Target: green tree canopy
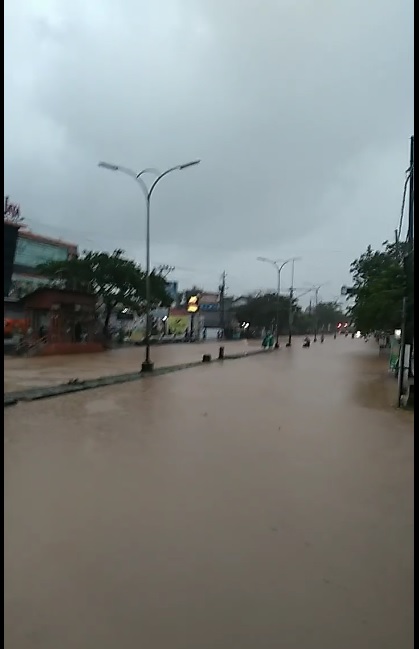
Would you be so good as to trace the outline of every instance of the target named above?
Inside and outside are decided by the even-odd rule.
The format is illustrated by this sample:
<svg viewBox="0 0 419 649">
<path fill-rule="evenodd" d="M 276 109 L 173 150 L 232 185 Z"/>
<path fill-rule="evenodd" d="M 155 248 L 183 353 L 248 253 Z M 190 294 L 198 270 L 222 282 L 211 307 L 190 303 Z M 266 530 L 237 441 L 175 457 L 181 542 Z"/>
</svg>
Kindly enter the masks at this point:
<svg viewBox="0 0 419 649">
<path fill-rule="evenodd" d="M 354 303 L 349 310 L 351 318 L 358 329 L 364 333 L 370 333 L 374 331 L 392 331 L 396 328 L 400 327 L 403 298 L 406 294 L 406 277 L 403 262 L 403 257 L 405 250 L 404 244 L 397 245 L 384 242 L 384 250 L 373 250 L 369 245 L 366 251 L 351 264 L 351 272 L 353 277 Z"/>
<path fill-rule="evenodd" d="M 274 328 L 276 324 L 278 305 L 279 304 L 279 327 L 280 331 L 284 332 L 288 331 L 289 313 L 289 308 L 290 300 L 288 296 L 279 296 L 279 303 L 277 294 L 273 293 L 268 293 L 249 298 L 247 304 L 238 307 L 236 311 L 236 316 L 239 322 L 249 322 L 251 327 L 262 328 Z M 296 299 L 293 299 L 293 305 L 294 325 L 297 326 L 299 318 L 302 314 Z"/>
<path fill-rule="evenodd" d="M 328 302 L 319 302 L 312 310 L 312 314 L 313 322 L 317 323 L 318 329 L 328 329 L 329 325 L 332 329 L 336 328 L 337 324 L 343 321 L 346 317 L 338 303 L 334 301 Z"/>
<path fill-rule="evenodd" d="M 36 268 L 38 272 L 52 281 L 65 285 L 68 289 L 86 291 L 96 295 L 103 305 L 104 309 L 104 332 L 108 333 L 109 321 L 112 314 L 118 307 L 127 308 L 139 314 L 145 313 L 146 285 L 146 275 L 142 268 L 132 260 L 126 258 L 122 250 L 116 250 L 112 253 L 86 251 L 79 257 L 75 257 L 66 261 L 55 261 L 42 264 Z M 167 284 L 164 278 L 160 273 L 153 271 L 150 276 L 152 307 L 163 306 L 169 306 L 171 301 L 166 291 Z"/>
</svg>

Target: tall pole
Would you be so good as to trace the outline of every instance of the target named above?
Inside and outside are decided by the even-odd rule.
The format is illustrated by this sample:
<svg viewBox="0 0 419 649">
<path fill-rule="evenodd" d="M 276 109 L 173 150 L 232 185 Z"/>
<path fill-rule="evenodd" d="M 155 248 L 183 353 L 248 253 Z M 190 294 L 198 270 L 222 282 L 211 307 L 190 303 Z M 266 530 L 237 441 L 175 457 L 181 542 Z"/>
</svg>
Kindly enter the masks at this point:
<svg viewBox="0 0 419 649">
<path fill-rule="evenodd" d="M 314 337 L 313 342 L 317 342 L 318 326 L 318 301 L 319 287 L 315 287 L 315 295 L 314 316 Z"/>
<path fill-rule="evenodd" d="M 413 254 L 414 248 L 414 135 L 410 139 L 410 156 L 409 177 L 409 196 L 408 227 L 406 241 L 406 253 L 403 260 L 405 273 L 406 291 L 403 302 L 402 321 L 402 330 L 399 361 L 398 405 L 400 406 L 403 393 L 406 391 L 405 379 L 409 379 L 412 375 L 412 359 L 414 339 L 414 262 Z M 408 345 L 408 358 L 405 366 L 406 348 Z"/>
<path fill-rule="evenodd" d="M 221 283 L 219 288 L 220 294 L 220 327 L 222 338 L 223 340 L 225 336 L 225 299 L 226 277 L 226 273 L 227 272 L 223 271 L 221 279 Z"/>
<path fill-rule="evenodd" d="M 309 310 L 308 308 L 309 316 L 309 323 L 310 321 L 309 332 L 307 333 L 310 333 L 310 328 L 312 325 L 312 300 L 310 297 L 309 304 Z"/>
<path fill-rule="evenodd" d="M 151 278 L 150 255 L 150 204 L 153 191 L 162 178 L 175 171 L 180 171 L 199 164 L 200 160 L 197 160 L 172 167 L 161 173 L 151 168 L 145 169 L 138 173 L 126 167 L 105 162 L 99 162 L 98 166 L 111 171 L 119 171 L 133 178 L 140 186 L 144 194 L 146 201 L 146 276 L 145 280 L 146 286 L 146 327 L 145 340 L 146 350 L 145 359 L 142 364 L 142 372 L 152 372 L 154 368 L 154 364 L 151 360 L 150 355 L 151 319 Z M 149 172 L 154 173 L 157 177 L 152 184 L 149 189 L 141 176 Z"/>
<path fill-rule="evenodd" d="M 290 347 L 292 344 L 292 335 L 293 313 L 293 306 L 294 284 L 294 277 L 295 263 L 295 259 L 292 259 L 292 263 L 291 284 L 289 298 L 289 308 L 288 327 L 289 329 L 287 346 Z"/>
<path fill-rule="evenodd" d="M 281 272 L 285 265 L 289 263 L 298 259 L 298 258 L 289 259 L 285 260 L 280 266 L 278 263 L 279 260 L 273 260 L 263 257 L 257 257 L 258 261 L 266 262 L 271 264 L 276 268 L 278 277 L 277 282 L 277 294 L 276 323 L 276 337 L 275 348 L 278 349 L 279 347 L 279 336 L 280 310 L 280 302 L 281 280 Z"/>
<path fill-rule="evenodd" d="M 399 365 L 398 372 L 398 407 L 401 407 L 402 403 L 402 397 L 404 389 L 404 381 L 405 373 L 404 360 L 406 344 L 406 340 L 405 336 L 406 332 L 406 297 L 403 298 L 402 309 L 401 336 L 400 345 Z"/>
<path fill-rule="evenodd" d="M 151 292 L 150 269 L 150 205 L 151 193 L 147 191 L 146 204 L 146 279 L 146 334 L 145 338 L 146 348 L 145 360 L 142 366 L 142 371 L 153 371 L 153 365 L 150 356 L 151 317 Z M 144 365 L 147 368 L 144 370 Z"/>
<path fill-rule="evenodd" d="M 409 199 L 408 222 L 408 228 L 406 241 L 407 247 L 404 266 L 405 266 L 406 278 L 406 327 L 405 344 L 410 345 L 409 368 L 409 375 L 411 375 L 411 363 L 412 349 L 414 341 L 414 306 L 413 302 L 414 288 L 414 258 L 413 254 L 414 248 L 414 137 L 412 136 L 410 140 L 410 164 Z"/>
<path fill-rule="evenodd" d="M 281 271 L 283 267 L 287 262 L 285 262 L 279 267 L 277 267 L 278 276 L 277 291 L 277 298 L 276 321 L 276 335 L 275 348 L 278 349 L 279 347 L 279 332 L 280 310 L 280 300 L 281 278 Z"/>
</svg>

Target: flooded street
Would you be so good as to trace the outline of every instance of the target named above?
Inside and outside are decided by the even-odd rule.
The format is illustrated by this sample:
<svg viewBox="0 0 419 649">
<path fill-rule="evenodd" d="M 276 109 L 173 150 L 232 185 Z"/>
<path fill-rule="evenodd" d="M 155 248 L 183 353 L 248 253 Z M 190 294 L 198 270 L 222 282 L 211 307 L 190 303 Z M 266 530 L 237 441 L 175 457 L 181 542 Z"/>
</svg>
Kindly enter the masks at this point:
<svg viewBox="0 0 419 649">
<path fill-rule="evenodd" d="M 145 348 L 141 346 L 126 346 L 105 351 L 100 353 L 57 356 L 19 357 L 4 357 L 4 392 L 61 384 L 77 378 L 81 381 L 106 376 L 140 371 L 145 352 Z M 203 354 L 211 354 L 213 358 L 217 358 L 220 343 L 210 341 L 193 344 L 168 344 L 151 346 L 151 356 L 156 368 L 173 366 L 184 363 L 199 361 Z M 251 352 L 260 348 L 260 341 L 252 341 L 242 340 L 236 342 L 228 341 L 223 343 L 226 354 L 233 354 Z"/>
<path fill-rule="evenodd" d="M 390 405 L 389 382 L 375 346 L 355 339 L 328 339 L 305 350 L 297 339 L 292 349 L 191 369 L 141 381 L 10 407 L 5 412 L 5 649 L 411 649 L 413 645 L 413 422 L 411 414 L 394 410 Z"/>
</svg>

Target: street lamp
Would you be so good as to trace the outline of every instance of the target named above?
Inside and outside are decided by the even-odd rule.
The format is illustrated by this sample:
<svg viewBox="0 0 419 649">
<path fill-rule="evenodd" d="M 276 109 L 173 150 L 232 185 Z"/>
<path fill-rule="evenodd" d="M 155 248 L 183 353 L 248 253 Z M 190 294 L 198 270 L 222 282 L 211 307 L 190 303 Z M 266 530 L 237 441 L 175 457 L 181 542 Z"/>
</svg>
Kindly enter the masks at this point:
<svg viewBox="0 0 419 649">
<path fill-rule="evenodd" d="M 196 160 L 172 167 L 161 173 L 153 168 L 147 168 L 138 173 L 126 167 L 105 162 L 99 162 L 98 166 L 111 171 L 118 171 L 132 177 L 140 186 L 144 194 L 146 201 L 146 303 L 146 352 L 145 359 L 142 364 L 142 372 L 152 372 L 154 367 L 150 357 L 151 296 L 150 277 L 150 203 L 152 194 L 156 186 L 162 178 L 175 171 L 180 171 L 199 164 L 201 160 Z M 152 173 L 157 176 L 149 188 L 147 186 L 142 177 L 146 173 Z"/>
<path fill-rule="evenodd" d="M 293 313 L 293 307 L 294 287 L 294 283 L 295 261 L 301 260 L 301 257 L 294 257 L 289 261 L 292 261 L 292 265 L 291 284 L 289 298 L 289 323 L 288 321 L 289 327 L 288 340 L 287 347 L 291 347 L 292 343 L 292 335 Z"/>
<path fill-rule="evenodd" d="M 289 259 L 285 260 L 280 266 L 279 263 L 280 260 L 273 260 L 268 258 L 262 257 L 257 257 L 257 261 L 268 263 L 272 265 L 276 268 L 278 276 L 277 293 L 277 302 L 276 325 L 276 339 L 275 348 L 278 349 L 279 347 L 279 330 L 280 308 L 280 286 L 281 272 L 284 266 L 293 260 Z"/>
<path fill-rule="evenodd" d="M 313 342 L 317 342 L 318 328 L 318 302 L 319 290 L 327 283 L 325 283 L 318 285 L 314 285 L 310 291 L 314 291 L 315 296 L 314 317 L 314 335 Z"/>
</svg>

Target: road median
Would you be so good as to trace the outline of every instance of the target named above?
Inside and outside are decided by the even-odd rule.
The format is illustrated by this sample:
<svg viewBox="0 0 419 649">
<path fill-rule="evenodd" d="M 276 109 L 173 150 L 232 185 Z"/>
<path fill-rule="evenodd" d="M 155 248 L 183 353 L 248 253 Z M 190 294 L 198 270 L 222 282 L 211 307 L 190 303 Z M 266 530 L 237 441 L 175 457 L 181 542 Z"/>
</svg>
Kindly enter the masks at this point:
<svg viewBox="0 0 419 649">
<path fill-rule="evenodd" d="M 21 401 L 34 401 L 92 389 L 125 383 L 140 380 L 150 380 L 154 377 L 192 368 L 202 366 L 202 359 L 200 360 L 157 368 L 150 374 L 144 374 L 139 371 L 97 377 L 92 379 L 80 380 L 77 378 L 55 385 L 44 386 L 6 392 L 4 394 L 4 407 L 15 405 Z M 218 363 L 246 358 L 267 352 L 262 349 L 255 349 L 255 350 L 225 355 L 222 359 L 219 358 L 211 359 L 211 364 Z"/>
</svg>

